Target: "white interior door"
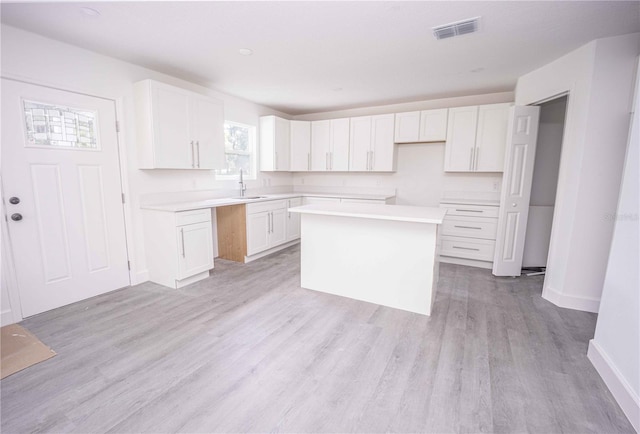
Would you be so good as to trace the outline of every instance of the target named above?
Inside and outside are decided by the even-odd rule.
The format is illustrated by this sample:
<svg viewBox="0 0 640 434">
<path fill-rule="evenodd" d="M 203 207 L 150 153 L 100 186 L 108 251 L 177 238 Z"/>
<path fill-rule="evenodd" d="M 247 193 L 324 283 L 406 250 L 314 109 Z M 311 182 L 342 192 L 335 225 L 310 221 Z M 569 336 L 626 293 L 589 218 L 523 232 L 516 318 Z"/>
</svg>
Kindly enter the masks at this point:
<svg viewBox="0 0 640 434">
<path fill-rule="evenodd" d="M 2 151 L 3 191 L 8 219 L 9 234 L 23 316 L 29 316 L 129 285 L 129 279 L 119 165 L 114 101 L 2 79 Z"/>
<path fill-rule="evenodd" d="M 510 113 L 505 154 L 505 163 L 498 223 L 498 228 L 493 266 L 493 274 L 497 276 L 519 276 L 521 272 L 532 182 L 537 138 L 540 108 L 536 106 L 515 106 L 510 108 Z"/>
</svg>

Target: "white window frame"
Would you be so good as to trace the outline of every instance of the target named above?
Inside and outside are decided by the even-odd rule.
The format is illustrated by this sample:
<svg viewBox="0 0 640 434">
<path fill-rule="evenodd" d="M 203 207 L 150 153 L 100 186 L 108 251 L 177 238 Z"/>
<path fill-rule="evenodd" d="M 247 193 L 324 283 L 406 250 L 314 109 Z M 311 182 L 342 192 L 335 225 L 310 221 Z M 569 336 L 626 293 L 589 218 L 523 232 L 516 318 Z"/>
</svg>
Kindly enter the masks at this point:
<svg viewBox="0 0 640 434">
<path fill-rule="evenodd" d="M 227 124 L 236 126 L 249 128 L 250 152 L 250 161 L 252 171 L 251 175 L 245 174 L 243 175 L 245 180 L 257 180 L 257 161 L 258 157 L 257 152 L 257 126 L 234 121 L 224 120 L 225 127 Z M 215 171 L 215 176 L 217 180 L 236 180 L 239 175 L 237 174 L 222 174 L 220 169 Z M 225 141 L 224 147 L 225 162 L 226 164 L 226 158 L 227 150 Z"/>
</svg>

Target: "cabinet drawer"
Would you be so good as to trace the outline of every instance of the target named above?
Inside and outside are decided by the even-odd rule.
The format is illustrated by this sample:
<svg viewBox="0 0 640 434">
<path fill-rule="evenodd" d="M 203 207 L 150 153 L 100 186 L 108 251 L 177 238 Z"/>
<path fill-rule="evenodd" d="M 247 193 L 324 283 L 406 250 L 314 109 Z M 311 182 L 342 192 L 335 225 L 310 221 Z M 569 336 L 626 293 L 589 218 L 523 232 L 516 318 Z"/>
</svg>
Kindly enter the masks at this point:
<svg viewBox="0 0 640 434">
<path fill-rule="evenodd" d="M 176 226 L 180 226 L 197 223 L 206 222 L 211 222 L 211 211 L 208 207 L 207 209 L 188 211 L 176 212 L 175 215 Z"/>
<path fill-rule="evenodd" d="M 286 208 L 286 200 L 275 200 L 273 201 L 267 201 L 247 204 L 246 206 L 247 214 L 253 214 L 261 212 L 269 211 L 277 209 Z"/>
<path fill-rule="evenodd" d="M 441 203 L 440 208 L 447 208 L 447 216 L 466 216 L 481 217 L 498 218 L 499 206 L 494 206 L 472 205 L 459 204 Z"/>
<path fill-rule="evenodd" d="M 440 255 L 447 256 L 471 259 L 487 261 L 493 261 L 495 245 L 495 241 L 478 239 L 453 237 L 449 236 L 442 236 Z"/>
<path fill-rule="evenodd" d="M 497 232 L 497 219 L 491 218 L 461 218 L 446 216 L 442 226 L 442 234 L 445 236 L 456 236 L 495 240 Z"/>
</svg>

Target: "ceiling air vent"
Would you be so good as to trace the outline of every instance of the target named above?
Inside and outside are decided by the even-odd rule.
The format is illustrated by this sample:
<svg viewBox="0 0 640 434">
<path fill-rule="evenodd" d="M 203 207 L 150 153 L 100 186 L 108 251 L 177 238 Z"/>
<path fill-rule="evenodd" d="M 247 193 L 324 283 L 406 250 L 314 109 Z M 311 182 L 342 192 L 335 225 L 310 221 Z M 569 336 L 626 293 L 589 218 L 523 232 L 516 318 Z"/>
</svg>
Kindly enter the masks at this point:
<svg viewBox="0 0 640 434">
<path fill-rule="evenodd" d="M 476 17 L 474 18 L 468 19 L 440 26 L 434 27 L 433 29 L 433 33 L 436 39 L 439 40 L 453 37 L 476 32 L 479 30 L 479 21 L 480 17 Z"/>
</svg>

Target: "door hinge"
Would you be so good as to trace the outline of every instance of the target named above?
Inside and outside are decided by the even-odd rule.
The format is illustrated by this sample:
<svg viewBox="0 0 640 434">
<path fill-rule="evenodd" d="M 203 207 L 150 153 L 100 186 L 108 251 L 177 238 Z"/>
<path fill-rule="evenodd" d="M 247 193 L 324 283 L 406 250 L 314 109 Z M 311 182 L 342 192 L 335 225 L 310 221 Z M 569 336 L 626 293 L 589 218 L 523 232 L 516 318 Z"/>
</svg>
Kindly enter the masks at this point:
<svg viewBox="0 0 640 434">
<path fill-rule="evenodd" d="M 119 121 L 116 121 L 115 124 L 116 132 L 118 133 L 120 132 Z"/>
<path fill-rule="evenodd" d="M 124 205 L 125 201 L 125 195 L 123 192 L 121 195 L 122 202 Z"/>
<path fill-rule="evenodd" d="M 128 270 L 131 270 L 131 266 L 130 261 L 127 261 Z"/>
</svg>

